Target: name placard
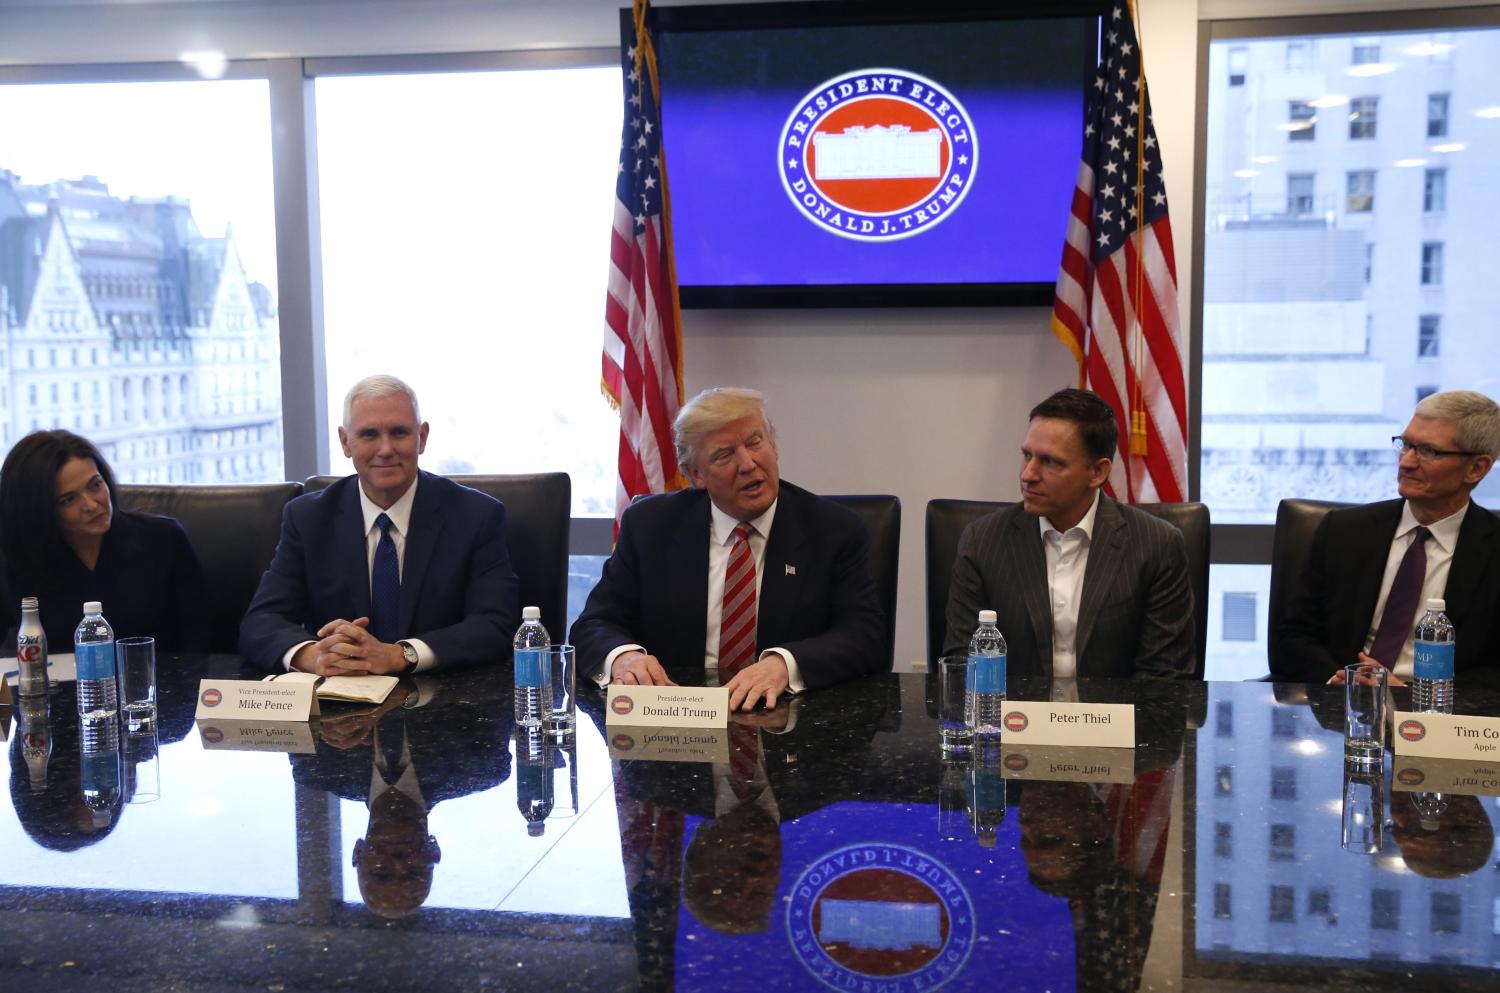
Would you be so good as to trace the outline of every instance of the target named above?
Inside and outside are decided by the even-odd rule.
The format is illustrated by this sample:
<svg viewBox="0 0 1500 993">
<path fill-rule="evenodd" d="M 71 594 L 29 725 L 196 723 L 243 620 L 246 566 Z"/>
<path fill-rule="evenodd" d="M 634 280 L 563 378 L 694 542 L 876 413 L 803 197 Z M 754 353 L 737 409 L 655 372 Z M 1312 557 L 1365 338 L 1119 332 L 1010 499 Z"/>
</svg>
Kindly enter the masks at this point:
<svg viewBox="0 0 1500 993">
<path fill-rule="evenodd" d="M 1393 750 L 1398 755 L 1405 755 L 1457 759 L 1490 759 L 1500 761 L 1500 719 L 1430 713 L 1397 712 L 1394 716 Z"/>
<path fill-rule="evenodd" d="M 311 754 L 316 752 L 316 742 L 310 724 L 286 721 L 252 721 L 208 719 L 196 721 L 201 743 L 205 750 L 240 750 Z"/>
<path fill-rule="evenodd" d="M 727 727 L 729 711 L 728 690 L 722 687 L 649 686 L 612 684 L 607 689 L 606 726 L 624 725 L 649 728 Z"/>
<path fill-rule="evenodd" d="M 1129 784 L 1134 782 L 1134 752 L 1132 748 L 1035 745 L 1019 745 L 1006 742 L 1002 744 L 1001 773 L 1006 779 Z"/>
<path fill-rule="evenodd" d="M 1415 792 L 1429 792 L 1478 796 L 1500 796 L 1500 760 L 1480 761 L 1434 758 L 1415 756 L 1399 756 L 1395 759 L 1392 783 L 1392 790 Z"/>
<path fill-rule="evenodd" d="M 638 727 L 616 725 L 611 727 L 608 739 L 611 759 L 658 761 L 721 763 L 729 763 L 729 732 L 727 727 L 706 728 Z"/>
<path fill-rule="evenodd" d="M 1126 704 L 1040 702 L 1006 700 L 1002 710 L 1002 742 L 1006 744 L 1031 745 L 1062 745 L 1078 747 L 1133 748 L 1135 743 L 1134 706 Z"/>
<path fill-rule="evenodd" d="M 200 682 L 195 720 L 236 720 L 262 722 L 271 721 L 307 722 L 310 716 L 319 713 L 314 684 L 307 682 L 273 682 L 205 679 Z"/>
</svg>

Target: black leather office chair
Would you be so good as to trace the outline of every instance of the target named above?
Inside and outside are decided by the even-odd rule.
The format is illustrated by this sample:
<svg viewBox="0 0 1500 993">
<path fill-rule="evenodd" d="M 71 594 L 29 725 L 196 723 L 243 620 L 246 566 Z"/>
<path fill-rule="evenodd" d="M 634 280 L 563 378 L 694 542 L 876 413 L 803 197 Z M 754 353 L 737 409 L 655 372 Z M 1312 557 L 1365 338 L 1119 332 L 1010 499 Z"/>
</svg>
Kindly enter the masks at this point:
<svg viewBox="0 0 1500 993">
<path fill-rule="evenodd" d="M 1280 656 L 1279 624 L 1296 592 L 1299 579 L 1306 566 L 1312 538 L 1324 516 L 1331 510 L 1352 505 L 1347 503 L 1328 501 L 1290 498 L 1280 501 L 1277 512 L 1272 552 L 1272 565 L 1268 603 L 1267 639 L 1268 665 L 1271 679 L 1277 679 L 1277 660 Z"/>
<path fill-rule="evenodd" d="M 899 498 L 893 495 L 843 495 L 827 497 L 832 501 L 855 512 L 866 523 L 870 538 L 869 566 L 887 622 L 886 637 L 887 654 L 893 662 L 898 579 L 901 518 L 901 506 Z"/>
<path fill-rule="evenodd" d="M 568 474 L 559 472 L 510 475 L 453 475 L 448 478 L 498 499 L 506 506 L 506 538 L 512 566 L 519 579 L 521 606 L 538 606 L 555 644 L 566 639 L 569 540 L 571 513 L 571 481 Z M 304 482 L 308 491 L 322 490 L 341 477 L 315 475 Z"/>
<path fill-rule="evenodd" d="M 946 608 L 958 542 L 965 527 L 978 517 L 1011 505 L 1005 502 L 947 499 L 929 501 L 926 520 L 926 561 L 929 667 L 941 654 L 946 631 Z M 1203 678 L 1205 664 L 1210 550 L 1210 526 L 1208 509 L 1203 503 L 1178 503 L 1174 504 L 1137 504 L 1136 508 L 1171 523 L 1183 532 L 1187 549 L 1189 579 L 1194 595 L 1195 648 L 1194 678 Z"/>
<path fill-rule="evenodd" d="M 118 498 L 123 509 L 177 517 L 187 532 L 202 568 L 211 611 L 210 648 L 214 652 L 237 653 L 239 624 L 272 557 L 279 538 L 283 507 L 303 490 L 297 482 L 231 485 L 156 484 L 120 484 Z"/>
</svg>

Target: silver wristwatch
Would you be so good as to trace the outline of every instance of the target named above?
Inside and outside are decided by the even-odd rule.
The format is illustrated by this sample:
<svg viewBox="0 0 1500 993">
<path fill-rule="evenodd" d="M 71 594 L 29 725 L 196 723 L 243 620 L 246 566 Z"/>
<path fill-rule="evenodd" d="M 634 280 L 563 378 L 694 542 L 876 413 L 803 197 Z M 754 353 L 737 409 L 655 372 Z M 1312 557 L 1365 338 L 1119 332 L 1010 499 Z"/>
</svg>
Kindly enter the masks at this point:
<svg viewBox="0 0 1500 993">
<path fill-rule="evenodd" d="M 397 643 L 400 647 L 405 661 L 405 667 L 402 671 L 402 675 L 408 675 L 415 672 L 419 661 L 419 657 L 417 651 L 413 645 L 406 641 L 400 641 Z"/>
</svg>

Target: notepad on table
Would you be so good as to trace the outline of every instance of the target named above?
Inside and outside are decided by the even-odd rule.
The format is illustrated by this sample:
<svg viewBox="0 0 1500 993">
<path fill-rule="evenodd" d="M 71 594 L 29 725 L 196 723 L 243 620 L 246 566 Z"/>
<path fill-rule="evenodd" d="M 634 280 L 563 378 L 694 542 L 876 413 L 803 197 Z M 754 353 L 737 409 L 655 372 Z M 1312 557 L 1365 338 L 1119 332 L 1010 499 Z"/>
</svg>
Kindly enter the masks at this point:
<svg viewBox="0 0 1500 993">
<path fill-rule="evenodd" d="M 316 686 L 316 694 L 319 700 L 325 700 L 378 705 L 382 703 L 399 682 L 396 677 L 385 675 L 323 677 L 312 673 L 297 671 L 268 675 L 264 681 L 311 682 Z"/>
</svg>

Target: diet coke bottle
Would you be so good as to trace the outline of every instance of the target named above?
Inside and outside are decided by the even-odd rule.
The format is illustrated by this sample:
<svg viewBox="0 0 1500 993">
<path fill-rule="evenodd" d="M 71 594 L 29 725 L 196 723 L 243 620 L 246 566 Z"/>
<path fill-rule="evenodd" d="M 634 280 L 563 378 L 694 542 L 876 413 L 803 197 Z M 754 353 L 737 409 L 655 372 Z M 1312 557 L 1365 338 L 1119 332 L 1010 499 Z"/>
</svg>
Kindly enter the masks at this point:
<svg viewBox="0 0 1500 993">
<path fill-rule="evenodd" d="M 22 615 L 17 637 L 18 679 L 18 690 L 21 697 L 45 696 L 49 691 L 47 641 L 39 616 L 39 603 L 37 597 L 24 597 L 21 603 Z"/>
</svg>

